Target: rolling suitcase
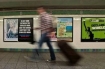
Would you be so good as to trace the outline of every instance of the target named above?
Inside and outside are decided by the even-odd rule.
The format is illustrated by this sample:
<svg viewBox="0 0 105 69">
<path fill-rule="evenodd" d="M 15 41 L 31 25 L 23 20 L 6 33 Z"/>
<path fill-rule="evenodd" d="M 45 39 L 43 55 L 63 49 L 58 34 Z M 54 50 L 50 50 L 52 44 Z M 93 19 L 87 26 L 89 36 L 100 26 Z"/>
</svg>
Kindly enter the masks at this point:
<svg viewBox="0 0 105 69">
<path fill-rule="evenodd" d="M 57 41 L 57 44 L 60 49 L 65 56 L 69 61 L 71 65 L 73 65 L 77 64 L 77 62 L 82 58 L 70 45 L 69 46 L 65 40 L 59 40 L 61 41 Z"/>
</svg>

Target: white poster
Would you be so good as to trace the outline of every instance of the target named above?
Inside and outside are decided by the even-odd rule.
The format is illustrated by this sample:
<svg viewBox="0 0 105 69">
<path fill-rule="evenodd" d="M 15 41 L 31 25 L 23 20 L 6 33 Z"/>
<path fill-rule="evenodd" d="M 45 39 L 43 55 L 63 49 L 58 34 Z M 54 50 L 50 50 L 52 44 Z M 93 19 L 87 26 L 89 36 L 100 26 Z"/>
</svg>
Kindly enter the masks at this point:
<svg viewBox="0 0 105 69">
<path fill-rule="evenodd" d="M 4 41 L 18 41 L 18 19 L 10 18 L 6 18 L 8 19 L 4 19 Z"/>
</svg>

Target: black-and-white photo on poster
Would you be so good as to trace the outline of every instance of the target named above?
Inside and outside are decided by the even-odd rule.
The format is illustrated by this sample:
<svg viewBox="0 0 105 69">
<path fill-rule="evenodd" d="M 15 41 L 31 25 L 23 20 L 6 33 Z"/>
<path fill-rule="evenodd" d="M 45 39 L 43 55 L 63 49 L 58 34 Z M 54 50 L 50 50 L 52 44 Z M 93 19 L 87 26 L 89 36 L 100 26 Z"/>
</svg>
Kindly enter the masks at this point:
<svg viewBox="0 0 105 69">
<path fill-rule="evenodd" d="M 4 26 L 3 29 L 3 33 L 4 31 L 3 36 L 4 36 L 3 40 L 6 41 L 18 41 L 18 19 L 14 18 L 10 19 L 12 18 L 7 18 L 2 20 L 4 20 L 3 23 L 4 21 L 3 26 Z"/>
<path fill-rule="evenodd" d="M 31 41 L 33 35 L 33 31 L 30 30 L 33 28 L 33 18 L 19 18 L 18 21 L 18 41 L 21 42 L 27 42 Z"/>
<path fill-rule="evenodd" d="M 6 42 L 12 42 L 10 41 L 15 42 L 19 42 L 17 41 L 22 42 L 30 42 L 31 41 L 33 37 L 32 38 L 33 34 L 33 30 L 31 30 L 33 27 L 33 18 L 4 18 L 3 21 L 3 41 Z"/>
</svg>

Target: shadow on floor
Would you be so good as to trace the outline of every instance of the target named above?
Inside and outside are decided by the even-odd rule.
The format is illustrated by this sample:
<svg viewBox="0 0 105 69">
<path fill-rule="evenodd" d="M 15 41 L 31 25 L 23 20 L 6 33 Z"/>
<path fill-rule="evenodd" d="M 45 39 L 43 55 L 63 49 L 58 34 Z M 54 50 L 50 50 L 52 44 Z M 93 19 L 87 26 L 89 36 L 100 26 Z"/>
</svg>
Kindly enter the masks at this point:
<svg viewBox="0 0 105 69">
<path fill-rule="evenodd" d="M 56 61 L 56 63 L 52 63 L 50 64 L 61 66 L 73 66 L 67 61 Z M 77 65 L 72 65 L 75 66 L 82 66 L 79 64 L 75 64 Z"/>
</svg>

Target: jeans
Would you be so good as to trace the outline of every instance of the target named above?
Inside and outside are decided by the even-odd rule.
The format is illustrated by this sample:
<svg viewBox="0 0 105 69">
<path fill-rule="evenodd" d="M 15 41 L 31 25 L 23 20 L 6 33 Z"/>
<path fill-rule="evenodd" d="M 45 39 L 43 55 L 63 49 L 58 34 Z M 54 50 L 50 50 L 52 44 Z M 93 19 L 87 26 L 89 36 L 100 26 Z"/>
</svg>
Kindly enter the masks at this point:
<svg viewBox="0 0 105 69">
<path fill-rule="evenodd" d="M 39 41 L 39 48 L 41 48 L 43 43 L 46 42 L 48 47 L 49 47 L 50 54 L 51 60 L 56 60 L 56 59 L 53 48 L 50 42 L 50 39 L 47 35 L 47 33 L 43 33 L 41 36 L 40 40 Z M 35 52 L 35 51 L 34 50 L 34 52 Z"/>
</svg>

